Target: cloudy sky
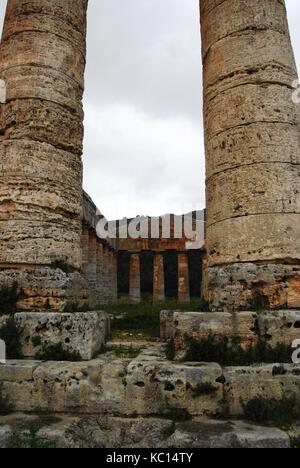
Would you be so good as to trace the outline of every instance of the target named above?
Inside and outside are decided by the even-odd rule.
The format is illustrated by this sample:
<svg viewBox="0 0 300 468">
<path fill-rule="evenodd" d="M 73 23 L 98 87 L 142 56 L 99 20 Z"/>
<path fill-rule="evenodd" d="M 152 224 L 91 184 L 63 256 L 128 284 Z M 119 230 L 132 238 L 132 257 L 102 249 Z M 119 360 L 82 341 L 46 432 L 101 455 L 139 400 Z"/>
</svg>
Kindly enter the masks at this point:
<svg viewBox="0 0 300 468">
<path fill-rule="evenodd" d="M 156 215 L 169 212 L 180 213 L 204 207 L 204 162 L 202 117 L 200 43 L 198 0 L 89 0 L 88 49 L 85 100 L 84 186 L 104 214 L 110 219 L 139 215 Z M 297 61 L 300 66 L 300 0 L 286 0 Z M 2 26 L 6 0 L 0 0 L 0 30 Z"/>
</svg>

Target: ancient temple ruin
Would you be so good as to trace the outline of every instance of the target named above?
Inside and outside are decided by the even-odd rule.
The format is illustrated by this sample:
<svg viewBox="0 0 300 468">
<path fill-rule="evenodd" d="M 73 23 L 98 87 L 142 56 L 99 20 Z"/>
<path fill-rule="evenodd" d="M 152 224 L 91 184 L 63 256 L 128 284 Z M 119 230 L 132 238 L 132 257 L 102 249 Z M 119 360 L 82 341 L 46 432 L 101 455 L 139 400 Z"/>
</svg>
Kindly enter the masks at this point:
<svg viewBox="0 0 300 468">
<path fill-rule="evenodd" d="M 172 242 L 108 239 L 98 238 L 97 223 L 103 216 L 82 188 L 83 93 L 86 52 L 86 20 L 88 0 L 8 0 L 0 53 L 0 80 L 5 83 L 6 97 L 0 109 L 0 289 L 17 283 L 22 292 L 14 319 L 22 332 L 23 357 L 34 359 L 44 344 L 62 345 L 75 352 L 84 362 L 9 361 L 0 367 L 0 394 L 13 402 L 15 411 L 33 414 L 37 412 L 59 413 L 67 418 L 67 429 L 59 427 L 62 445 L 77 444 L 80 421 L 68 418 L 90 417 L 84 427 L 93 427 L 93 437 L 85 434 L 85 440 L 92 444 L 98 434 L 100 446 L 121 443 L 136 447 L 136 439 L 146 446 L 160 446 L 162 439 L 166 447 L 183 446 L 265 446 L 287 447 L 291 446 L 291 435 L 278 429 L 262 429 L 237 421 L 227 424 L 199 420 L 202 416 L 244 419 L 247 405 L 258 399 L 284 402 L 287 397 L 299 405 L 300 373 L 299 362 L 292 362 L 288 353 L 299 337 L 300 319 L 300 162 L 299 109 L 292 98 L 297 72 L 289 33 L 284 0 L 200 0 L 204 86 L 204 111 L 207 199 L 204 249 L 200 248 L 203 270 L 201 290 L 211 310 L 193 312 L 166 310 L 161 312 L 161 339 L 168 342 L 167 353 L 163 343 L 155 341 L 138 350 L 136 357 L 118 358 L 110 352 L 99 355 L 107 341 L 110 325 L 107 312 L 93 311 L 94 305 L 117 301 L 117 256 L 120 251 L 130 253 L 130 301 L 139 304 L 141 300 L 141 251 L 153 252 L 153 303 L 163 303 L 165 298 L 164 251 L 176 250 L 178 261 L 178 303 L 188 303 L 190 298 L 186 238 Z M 213 337 L 212 355 L 220 342 L 248 356 L 247 361 L 222 362 L 222 353 L 215 359 L 195 359 L 190 349 Z M 193 418 L 197 425 L 184 426 L 174 418 L 175 413 Z M 107 417 L 104 427 L 95 427 L 95 414 Z M 265 364 L 263 350 L 282 361 Z M 164 418 L 172 420 L 171 432 Z M 8 318 L 0 316 L 0 326 Z M 260 361 L 253 350 L 262 353 Z M 123 440 L 117 440 L 121 428 Z"/>
</svg>

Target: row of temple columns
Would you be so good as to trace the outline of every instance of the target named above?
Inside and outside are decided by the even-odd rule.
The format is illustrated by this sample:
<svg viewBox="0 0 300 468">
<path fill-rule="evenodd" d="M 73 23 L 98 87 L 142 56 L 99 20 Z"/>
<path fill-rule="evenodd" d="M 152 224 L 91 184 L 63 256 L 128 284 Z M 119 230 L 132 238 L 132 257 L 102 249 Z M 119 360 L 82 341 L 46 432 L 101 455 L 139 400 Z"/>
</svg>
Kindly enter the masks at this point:
<svg viewBox="0 0 300 468">
<path fill-rule="evenodd" d="M 165 287 L 164 255 L 163 251 L 154 251 L 153 272 L 153 303 L 156 304 L 162 303 L 166 300 Z M 139 250 L 134 252 L 130 252 L 129 292 L 129 298 L 132 303 L 141 303 L 141 262 Z M 181 303 L 186 303 L 190 302 L 189 264 L 188 251 L 178 252 L 178 301 Z"/>
<path fill-rule="evenodd" d="M 89 302 L 91 305 L 104 304 L 109 302 L 113 302 L 117 300 L 117 256 L 115 251 L 105 242 L 97 237 L 95 230 L 85 225 L 84 224 L 82 232 L 82 269 L 83 275 L 87 282 L 89 294 Z"/>
</svg>

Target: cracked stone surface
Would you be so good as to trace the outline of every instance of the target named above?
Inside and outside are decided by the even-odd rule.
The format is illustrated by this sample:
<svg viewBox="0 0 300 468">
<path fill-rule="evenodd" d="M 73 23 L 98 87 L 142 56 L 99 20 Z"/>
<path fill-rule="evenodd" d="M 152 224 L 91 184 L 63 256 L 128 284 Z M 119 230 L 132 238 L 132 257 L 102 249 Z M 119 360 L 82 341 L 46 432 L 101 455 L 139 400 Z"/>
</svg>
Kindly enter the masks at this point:
<svg viewBox="0 0 300 468">
<path fill-rule="evenodd" d="M 207 175 L 207 208 L 206 245 L 208 253 L 208 268 L 209 298 L 213 310 L 242 310 L 258 293 L 263 295 L 269 307 L 275 309 L 284 304 L 292 309 L 299 300 L 300 240 L 300 202 L 298 186 L 299 174 L 299 108 L 292 102 L 293 82 L 298 77 L 290 39 L 284 1 L 254 0 L 247 5 L 241 0 L 227 2 L 216 0 L 200 1 L 201 11 L 204 87 L 204 113 Z M 256 281 L 252 281 L 249 265 L 254 265 L 258 273 Z M 276 267 L 279 271 L 279 276 L 273 275 Z M 285 270 L 290 270 L 287 276 Z"/>
</svg>

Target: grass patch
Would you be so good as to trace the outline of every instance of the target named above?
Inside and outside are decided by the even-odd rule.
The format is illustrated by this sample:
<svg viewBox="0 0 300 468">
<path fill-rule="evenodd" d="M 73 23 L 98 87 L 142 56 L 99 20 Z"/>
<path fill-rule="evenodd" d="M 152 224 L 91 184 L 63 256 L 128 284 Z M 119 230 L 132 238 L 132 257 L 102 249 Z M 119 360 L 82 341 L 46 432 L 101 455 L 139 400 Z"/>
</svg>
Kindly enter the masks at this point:
<svg viewBox="0 0 300 468">
<path fill-rule="evenodd" d="M 257 396 L 246 404 L 243 404 L 245 418 L 251 422 L 260 423 L 272 423 L 279 427 L 286 428 L 290 427 L 294 421 L 300 418 L 300 407 L 299 402 L 297 402 L 295 398 L 284 398 L 280 400 L 270 399 L 265 399 Z"/>
<path fill-rule="evenodd" d="M 6 359 L 20 359 L 22 358 L 21 331 L 16 324 L 13 315 L 7 319 L 7 321 L 0 327 L 0 339 L 4 341 L 6 345 Z"/>
<path fill-rule="evenodd" d="M 0 315 L 10 315 L 16 313 L 17 309 L 17 301 L 18 303 L 20 297 L 20 293 L 18 289 L 18 285 L 19 284 L 15 283 L 10 287 L 4 287 L 0 289 Z"/>
<path fill-rule="evenodd" d="M 79 362 L 83 360 L 78 352 L 72 352 L 63 348 L 62 344 L 60 342 L 59 344 L 47 347 L 42 351 L 36 355 L 36 359 L 43 361 L 60 361 Z"/>
<path fill-rule="evenodd" d="M 134 359 L 139 356 L 140 353 L 142 348 L 140 348 L 128 347 L 128 348 L 120 346 L 120 347 L 113 348 L 109 349 L 114 353 L 117 358 L 126 359 Z"/>
<path fill-rule="evenodd" d="M 52 442 L 44 439 L 38 436 L 38 434 L 41 428 L 40 424 L 32 424 L 25 428 L 21 434 L 16 433 L 11 437 L 10 448 L 15 448 L 38 449 L 55 449 L 57 444 L 56 442 Z"/>
<path fill-rule="evenodd" d="M 228 339 L 218 340 L 213 336 L 209 336 L 206 340 L 192 340 L 189 344 L 189 349 L 185 360 L 192 362 L 215 362 L 224 366 L 248 366 L 257 363 L 287 363 L 291 362 L 292 350 L 290 346 L 283 344 L 278 344 L 275 348 L 271 348 L 265 341 L 258 341 L 258 343 L 250 346 L 244 350 L 237 340 L 235 344 L 231 344 Z"/>
<path fill-rule="evenodd" d="M 163 304 L 155 305 L 150 302 L 143 302 L 140 304 L 128 304 L 124 303 L 104 305 L 97 306 L 96 310 L 104 310 L 112 317 L 111 329 L 113 337 L 125 332 L 136 334 L 138 333 L 142 334 L 145 339 L 155 339 L 160 337 L 160 312 L 163 310 L 180 310 L 188 312 L 193 311 L 198 312 L 208 308 L 208 304 L 200 299 L 191 301 L 189 304 L 180 304 L 176 301 L 168 301 Z"/>
</svg>

